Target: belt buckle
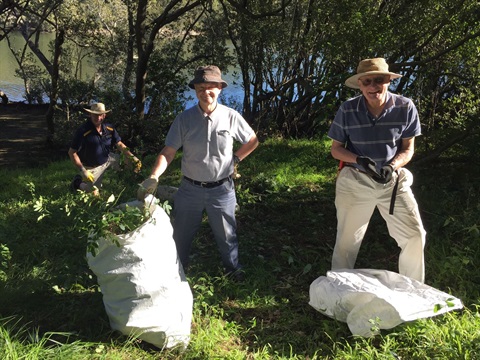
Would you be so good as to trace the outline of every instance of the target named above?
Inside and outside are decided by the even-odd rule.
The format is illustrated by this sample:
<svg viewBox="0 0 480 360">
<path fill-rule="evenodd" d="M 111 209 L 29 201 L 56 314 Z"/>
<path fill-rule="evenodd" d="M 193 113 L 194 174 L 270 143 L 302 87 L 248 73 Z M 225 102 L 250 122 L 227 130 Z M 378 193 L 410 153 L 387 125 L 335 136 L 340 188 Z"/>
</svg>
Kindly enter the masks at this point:
<svg viewBox="0 0 480 360">
<path fill-rule="evenodd" d="M 203 187 L 207 187 L 208 183 L 209 182 L 202 181 L 201 183 L 200 181 L 200 186 Z"/>
</svg>

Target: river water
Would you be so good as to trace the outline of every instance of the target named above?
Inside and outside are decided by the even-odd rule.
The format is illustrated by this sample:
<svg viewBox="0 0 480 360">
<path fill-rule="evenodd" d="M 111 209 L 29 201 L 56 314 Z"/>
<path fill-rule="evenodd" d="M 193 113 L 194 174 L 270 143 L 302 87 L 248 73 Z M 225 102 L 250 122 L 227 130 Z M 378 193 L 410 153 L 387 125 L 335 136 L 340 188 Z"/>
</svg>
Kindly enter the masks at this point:
<svg viewBox="0 0 480 360">
<path fill-rule="evenodd" d="M 25 90 L 23 80 L 15 75 L 15 70 L 18 69 L 18 65 L 13 54 L 9 48 L 7 40 L 3 39 L 0 43 L 0 88 L 8 97 L 11 102 L 25 101 L 25 96 L 24 98 Z M 20 33 L 15 32 L 9 35 L 11 47 L 17 51 L 22 51 L 25 42 Z M 40 38 L 40 47 L 43 51 L 47 51 L 49 41 L 53 39 L 55 35 L 48 33 L 44 33 Z"/>
<path fill-rule="evenodd" d="M 4 38 L 0 43 L 0 90 L 4 92 L 8 97 L 10 102 L 25 102 L 25 90 L 23 80 L 15 75 L 15 71 L 18 67 L 14 57 L 9 48 L 7 42 Z M 240 103 L 243 101 L 243 88 L 239 85 L 237 80 L 233 75 L 235 69 L 229 69 L 228 73 L 224 73 L 223 77 L 229 85 L 222 93 L 226 99 L 232 99 Z M 25 42 L 20 33 L 14 33 L 10 35 L 12 47 L 17 50 L 23 49 Z M 48 43 L 54 39 L 54 34 L 48 33 L 43 33 L 40 38 L 40 48 L 47 53 Z M 192 89 L 184 95 L 195 99 L 195 93 Z M 88 65 L 86 63 L 84 72 L 86 77 L 89 73 L 91 74 L 93 70 L 89 72 Z M 195 100 L 187 101 L 186 107 L 188 107 L 195 103 Z"/>
</svg>

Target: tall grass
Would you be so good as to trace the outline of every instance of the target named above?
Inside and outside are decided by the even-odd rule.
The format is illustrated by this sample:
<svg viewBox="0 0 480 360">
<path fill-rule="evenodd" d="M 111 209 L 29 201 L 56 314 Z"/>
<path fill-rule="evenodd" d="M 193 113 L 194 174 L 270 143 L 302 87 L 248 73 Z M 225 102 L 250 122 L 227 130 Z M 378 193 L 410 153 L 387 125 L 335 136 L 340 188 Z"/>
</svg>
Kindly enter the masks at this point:
<svg viewBox="0 0 480 360">
<path fill-rule="evenodd" d="M 203 225 L 194 244 L 188 277 L 194 296 L 191 342 L 185 351 L 171 350 L 161 351 L 135 339 L 127 338 L 111 330 L 103 305 L 100 291 L 84 257 L 86 244 L 75 230 L 75 220 L 65 215 L 64 207 L 75 195 L 67 190 L 75 170 L 67 160 L 53 163 L 44 168 L 2 169 L 0 201 L 0 352 L 5 359 L 379 359 L 477 359 L 480 353 L 479 274 L 479 168 L 460 165 L 435 163 L 427 167 L 410 167 L 416 178 L 414 189 L 428 234 L 426 250 L 427 283 L 462 299 L 466 306 L 465 310 L 403 324 L 369 339 L 352 337 L 346 324 L 325 317 L 308 305 L 309 283 L 329 270 L 336 229 L 334 198 L 336 163 L 329 154 L 329 143 L 325 140 L 267 140 L 240 167 L 241 178 L 237 183 L 239 208 L 238 215 L 241 260 L 246 270 L 246 282 L 236 283 L 223 276 L 219 256 L 207 222 Z M 396 269 L 398 247 L 389 237 L 382 219 L 375 213 L 359 256 L 357 267 Z M 107 175 L 101 195 L 120 194 L 125 201 L 134 197 L 137 185 L 147 173 L 154 157 L 145 159 L 144 173 L 137 177 L 129 173 Z M 179 163 L 177 158 L 161 179 L 161 184 L 177 186 L 179 181 Z M 39 213 L 34 207 L 46 216 L 38 222 Z"/>
</svg>

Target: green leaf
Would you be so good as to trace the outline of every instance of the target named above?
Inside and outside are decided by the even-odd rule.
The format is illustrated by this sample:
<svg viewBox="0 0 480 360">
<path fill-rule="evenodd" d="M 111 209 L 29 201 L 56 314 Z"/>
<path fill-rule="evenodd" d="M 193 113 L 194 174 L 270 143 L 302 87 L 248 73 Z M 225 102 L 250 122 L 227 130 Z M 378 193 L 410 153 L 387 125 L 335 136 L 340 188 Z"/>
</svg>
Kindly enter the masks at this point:
<svg viewBox="0 0 480 360">
<path fill-rule="evenodd" d="M 303 272 L 304 275 L 310 272 L 312 268 L 312 264 L 308 264 L 304 267 Z"/>
</svg>

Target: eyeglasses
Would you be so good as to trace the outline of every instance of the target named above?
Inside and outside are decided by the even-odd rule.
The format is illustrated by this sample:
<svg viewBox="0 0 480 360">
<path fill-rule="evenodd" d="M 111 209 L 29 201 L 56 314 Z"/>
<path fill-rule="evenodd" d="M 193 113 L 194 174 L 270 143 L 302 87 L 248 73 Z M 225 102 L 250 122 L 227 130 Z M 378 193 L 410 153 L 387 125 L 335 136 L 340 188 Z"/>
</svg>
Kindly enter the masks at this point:
<svg viewBox="0 0 480 360">
<path fill-rule="evenodd" d="M 215 89 L 221 89 L 222 87 L 223 86 L 219 83 L 203 83 L 201 84 L 195 84 L 194 87 L 196 92 L 200 92 L 209 91 Z"/>
<path fill-rule="evenodd" d="M 386 76 L 378 76 L 373 78 L 359 79 L 361 81 L 362 85 L 366 87 L 371 85 L 373 83 L 377 85 L 382 85 L 388 83 L 390 80 L 390 78 Z"/>
</svg>

